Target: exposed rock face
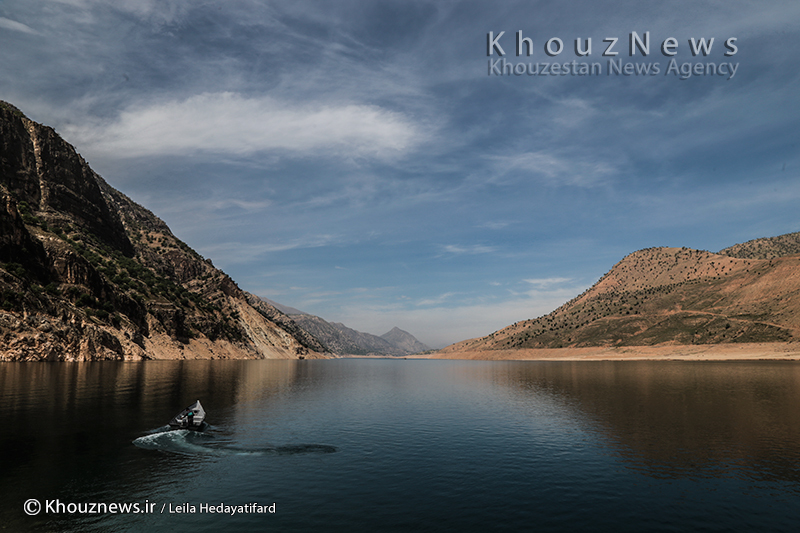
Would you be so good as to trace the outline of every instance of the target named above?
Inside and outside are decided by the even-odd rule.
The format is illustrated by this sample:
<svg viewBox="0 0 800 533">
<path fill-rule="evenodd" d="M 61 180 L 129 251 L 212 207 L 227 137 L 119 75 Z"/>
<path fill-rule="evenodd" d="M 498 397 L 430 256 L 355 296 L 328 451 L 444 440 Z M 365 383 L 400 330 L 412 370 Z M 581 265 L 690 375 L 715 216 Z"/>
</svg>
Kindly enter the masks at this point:
<svg viewBox="0 0 800 533">
<path fill-rule="evenodd" d="M 361 332 L 348 327 L 341 323 L 328 322 L 319 317 L 303 313 L 298 315 L 292 315 L 291 318 L 305 330 L 309 332 L 322 342 L 331 352 L 341 355 L 381 355 L 404 356 L 430 349 L 408 333 L 396 328 L 381 336 Z"/>
<path fill-rule="evenodd" d="M 271 321 L 278 325 L 283 329 L 301 342 L 305 346 L 310 346 L 320 352 L 328 352 L 329 348 L 295 322 L 292 318 L 285 314 L 274 306 L 254 295 L 249 293 L 245 293 L 247 302 L 260 313 Z"/>
<path fill-rule="evenodd" d="M 0 103 L 0 360 L 74 360 L 176 358 L 281 358 L 320 357 L 326 349 L 285 315 L 241 290 L 236 283 L 175 237 L 163 221 L 110 186 L 92 170 L 76 151 L 50 128 L 34 123 L 10 104 Z"/>
<path fill-rule="evenodd" d="M 461 342 L 444 349 L 445 352 L 523 348 L 549 348 L 603 346 L 647 346 L 665 344 L 679 345 L 758 342 L 788 342 L 800 339 L 800 248 L 797 233 L 753 241 L 726 249 L 718 254 L 684 248 L 652 248 L 632 253 L 617 264 L 590 289 L 546 316 L 517 323 L 485 337 Z"/>
<path fill-rule="evenodd" d="M 379 337 L 387 341 L 394 346 L 404 351 L 409 354 L 418 353 L 430 350 L 430 347 L 422 343 L 409 333 L 396 327 Z"/>
</svg>

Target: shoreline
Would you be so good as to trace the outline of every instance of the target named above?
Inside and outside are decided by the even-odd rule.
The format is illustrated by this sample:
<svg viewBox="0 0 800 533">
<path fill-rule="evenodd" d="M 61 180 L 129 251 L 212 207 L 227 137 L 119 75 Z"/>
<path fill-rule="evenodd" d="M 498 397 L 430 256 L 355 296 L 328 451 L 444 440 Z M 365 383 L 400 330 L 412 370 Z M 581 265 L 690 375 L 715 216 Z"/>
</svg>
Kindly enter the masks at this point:
<svg viewBox="0 0 800 533">
<path fill-rule="evenodd" d="M 631 360 L 696 361 L 744 361 L 761 360 L 800 361 L 800 343 L 758 343 L 736 344 L 640 346 L 610 347 L 564 348 L 521 349 L 437 352 L 425 358 L 436 359 L 551 361 L 583 361 L 587 360 L 606 361 Z"/>
</svg>

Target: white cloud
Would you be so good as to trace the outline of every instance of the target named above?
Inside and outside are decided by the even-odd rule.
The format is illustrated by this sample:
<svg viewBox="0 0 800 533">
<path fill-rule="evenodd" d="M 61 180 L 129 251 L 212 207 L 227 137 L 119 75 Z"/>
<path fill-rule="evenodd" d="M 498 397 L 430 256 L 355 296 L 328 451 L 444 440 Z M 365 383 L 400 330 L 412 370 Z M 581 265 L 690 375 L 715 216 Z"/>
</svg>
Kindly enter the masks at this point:
<svg viewBox="0 0 800 533">
<path fill-rule="evenodd" d="M 488 221 L 481 224 L 476 225 L 477 228 L 482 228 L 495 230 L 499 230 L 511 225 L 511 222 L 505 221 Z"/>
<path fill-rule="evenodd" d="M 38 34 L 38 32 L 26 25 L 22 23 L 2 17 L 0 17 L 0 28 L 2 28 L 10 30 L 28 34 Z"/>
<path fill-rule="evenodd" d="M 86 11 L 112 9 L 133 15 L 144 21 L 148 21 L 158 24 L 167 24 L 175 21 L 180 13 L 186 10 L 189 4 L 183 0 L 54 0 L 55 2 L 72 6 Z"/>
<path fill-rule="evenodd" d="M 226 242 L 222 244 L 197 247 L 197 251 L 205 257 L 208 257 L 223 267 L 234 264 L 245 263 L 258 259 L 264 254 L 272 252 L 279 252 L 304 248 L 316 248 L 330 245 L 343 240 L 341 236 L 331 235 L 311 235 L 278 243 L 263 242 L 253 243 Z"/>
<path fill-rule="evenodd" d="M 474 255 L 494 252 L 497 248 L 483 245 L 445 245 L 443 248 L 445 252 L 455 254 L 463 254 Z"/>
<path fill-rule="evenodd" d="M 605 184 L 618 170 L 603 161 L 591 160 L 584 160 L 578 157 L 569 157 L 559 156 L 551 152 L 541 151 L 523 153 L 510 156 L 495 156 L 491 158 L 497 162 L 499 174 L 503 175 L 513 171 L 520 171 L 532 174 L 554 185 L 560 184 L 584 187 L 593 187 Z"/>
<path fill-rule="evenodd" d="M 560 126 L 570 128 L 575 128 L 584 124 L 598 114 L 598 111 L 586 100 L 578 98 L 567 98 L 558 101 L 553 112 L 553 121 Z"/>
<path fill-rule="evenodd" d="M 421 140 L 421 131 L 402 114 L 371 105 L 349 104 L 321 104 L 302 106 L 293 105 L 268 97 L 251 98 L 229 92 L 200 94 L 186 99 L 135 106 L 123 111 L 116 120 L 107 123 L 65 128 L 67 137 L 88 152 L 120 158 L 159 155 L 189 155 L 202 152 L 244 155 L 262 152 L 277 151 L 306 156 L 335 154 L 344 157 L 366 157 L 389 158 L 402 155 Z"/>
<path fill-rule="evenodd" d="M 272 205 L 272 201 L 268 200 L 249 200 L 227 199 L 225 200 L 221 200 L 215 203 L 215 209 L 224 209 L 230 206 L 234 206 L 244 211 L 260 211 Z"/>
<path fill-rule="evenodd" d="M 571 278 L 555 277 L 547 278 L 524 279 L 525 282 L 540 288 L 548 287 L 554 285 L 558 285 L 566 283 L 572 281 Z"/>
<path fill-rule="evenodd" d="M 452 292 L 448 292 L 440 295 L 438 297 L 420 300 L 416 305 L 419 306 L 424 306 L 439 305 L 443 303 L 448 299 L 457 293 Z"/>
</svg>

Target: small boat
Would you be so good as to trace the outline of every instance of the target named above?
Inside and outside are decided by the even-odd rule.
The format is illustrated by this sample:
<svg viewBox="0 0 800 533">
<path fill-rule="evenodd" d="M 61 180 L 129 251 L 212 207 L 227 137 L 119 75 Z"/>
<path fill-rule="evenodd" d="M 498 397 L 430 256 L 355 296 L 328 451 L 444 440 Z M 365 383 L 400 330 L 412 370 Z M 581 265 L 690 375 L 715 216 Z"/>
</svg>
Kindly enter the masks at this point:
<svg viewBox="0 0 800 533">
<path fill-rule="evenodd" d="M 170 429 L 186 429 L 198 431 L 204 430 L 207 426 L 205 419 L 206 413 L 199 400 L 193 404 L 184 409 L 169 422 Z"/>
</svg>

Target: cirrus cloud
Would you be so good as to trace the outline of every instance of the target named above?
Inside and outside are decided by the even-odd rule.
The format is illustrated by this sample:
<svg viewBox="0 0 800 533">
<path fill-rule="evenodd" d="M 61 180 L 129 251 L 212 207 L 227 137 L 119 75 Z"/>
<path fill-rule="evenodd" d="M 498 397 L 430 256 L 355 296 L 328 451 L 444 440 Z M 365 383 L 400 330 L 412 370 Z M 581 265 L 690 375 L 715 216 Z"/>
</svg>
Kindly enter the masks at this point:
<svg viewBox="0 0 800 533">
<path fill-rule="evenodd" d="M 26 25 L 17 21 L 1 17 L 0 16 L 0 28 L 19 32 L 34 35 L 38 33 L 37 31 Z"/>
</svg>

